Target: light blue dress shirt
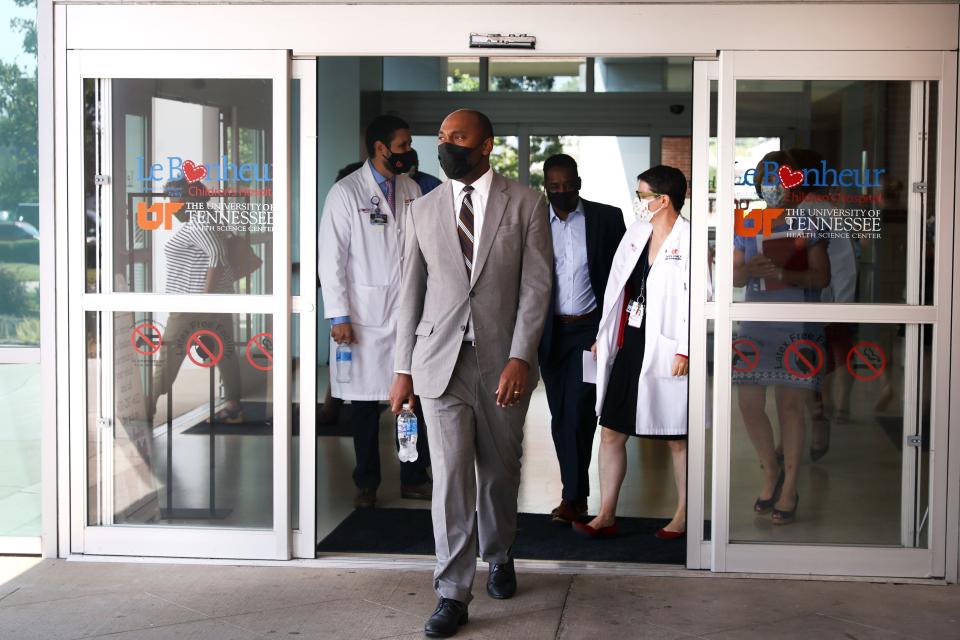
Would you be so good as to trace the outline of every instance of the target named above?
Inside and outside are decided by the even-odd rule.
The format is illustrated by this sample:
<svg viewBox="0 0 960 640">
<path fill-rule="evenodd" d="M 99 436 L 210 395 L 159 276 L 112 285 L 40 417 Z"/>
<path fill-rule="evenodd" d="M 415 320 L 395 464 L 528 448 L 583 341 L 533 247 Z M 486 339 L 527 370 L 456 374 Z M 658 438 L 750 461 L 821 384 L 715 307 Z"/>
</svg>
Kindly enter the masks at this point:
<svg viewBox="0 0 960 640">
<path fill-rule="evenodd" d="M 369 160 L 364 164 L 371 172 L 382 192 L 387 199 L 387 193 L 385 185 L 386 182 L 394 182 L 396 177 L 389 177 L 383 176 L 374 166 Z M 341 316 L 331 318 L 330 321 L 331 325 L 336 325 L 350 322 L 350 316 Z"/>
<path fill-rule="evenodd" d="M 594 310 L 597 304 L 590 280 L 587 251 L 585 215 L 581 198 L 574 211 L 570 212 L 565 222 L 559 218 L 550 205 L 550 219 L 554 253 L 556 315 L 584 315 Z"/>
</svg>

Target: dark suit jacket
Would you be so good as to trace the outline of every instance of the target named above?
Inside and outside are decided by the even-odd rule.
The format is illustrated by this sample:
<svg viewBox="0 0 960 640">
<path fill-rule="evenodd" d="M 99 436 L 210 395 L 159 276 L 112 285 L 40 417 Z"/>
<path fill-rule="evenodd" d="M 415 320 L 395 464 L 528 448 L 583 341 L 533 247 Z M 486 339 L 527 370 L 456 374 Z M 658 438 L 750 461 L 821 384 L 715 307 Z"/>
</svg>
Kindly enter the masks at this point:
<svg viewBox="0 0 960 640">
<path fill-rule="evenodd" d="M 592 202 L 581 198 L 584 209 L 587 250 L 587 258 L 591 284 L 598 306 L 598 322 L 599 312 L 603 305 L 603 297 L 614 256 L 626 229 L 622 212 L 619 208 L 600 203 Z M 556 310 L 556 272 L 554 268 L 554 289 L 550 302 L 544 330 L 539 349 L 539 360 L 542 365 L 548 362 L 554 339 L 554 317 Z"/>
</svg>

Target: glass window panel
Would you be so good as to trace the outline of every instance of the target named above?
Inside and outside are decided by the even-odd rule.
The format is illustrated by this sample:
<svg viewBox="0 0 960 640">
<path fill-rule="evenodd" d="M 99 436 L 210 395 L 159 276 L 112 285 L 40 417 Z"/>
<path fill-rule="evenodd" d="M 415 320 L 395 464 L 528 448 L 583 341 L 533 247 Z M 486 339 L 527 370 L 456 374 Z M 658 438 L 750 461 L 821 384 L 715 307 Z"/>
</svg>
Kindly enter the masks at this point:
<svg viewBox="0 0 960 640">
<path fill-rule="evenodd" d="M 692 59 L 688 57 L 659 57 L 639 58 L 599 57 L 594 60 L 595 81 L 594 92 L 692 92 Z"/>
<path fill-rule="evenodd" d="M 88 327 L 93 333 L 88 351 L 88 376 L 94 381 L 103 376 L 102 383 L 88 386 L 88 448 L 92 473 L 89 511 L 91 525 L 130 525 L 268 528 L 272 527 L 272 381 L 272 317 L 256 314 L 148 313 L 119 312 L 101 315 L 88 313 Z M 112 417 L 112 423 L 98 420 Z"/>
<path fill-rule="evenodd" d="M 300 465 L 300 430 L 301 418 L 300 414 L 301 400 L 301 370 L 300 327 L 301 318 L 299 314 L 292 314 L 291 319 L 291 395 L 292 409 L 291 413 L 292 419 L 291 431 L 292 435 L 291 454 L 291 526 L 294 531 L 300 528 L 299 522 L 300 508 L 299 502 L 300 496 L 300 483 L 299 479 Z"/>
<path fill-rule="evenodd" d="M 36 364 L 0 364 L 0 415 L 4 416 L 0 423 L 0 536 L 33 537 L 41 535 L 41 409 L 40 366 Z"/>
<path fill-rule="evenodd" d="M 6 3 L 0 25 L 0 74 L 2 78 L 0 117 L 0 144 L 3 150 L 0 154 L 0 345 L 39 345 L 39 225 L 36 36 L 36 8 L 35 4 Z"/>
<path fill-rule="evenodd" d="M 515 58 L 492 57 L 489 66 L 490 72 L 489 91 L 526 92 L 586 92 L 586 60 L 582 58 L 533 58 L 529 57 Z"/>
<path fill-rule="evenodd" d="M 291 247 L 290 251 L 291 259 L 291 295 L 300 295 L 301 266 L 300 245 L 300 168 L 301 138 L 300 115 L 301 81 L 294 78 L 291 82 L 291 120 L 290 155 Z"/>
<path fill-rule="evenodd" d="M 908 399 L 917 393 L 918 382 L 904 360 L 911 333 L 907 325 L 854 323 L 744 322 L 734 323 L 731 425 L 730 541 L 747 542 L 913 546 L 913 536 L 903 533 L 915 517 L 914 496 L 902 493 L 906 459 L 914 454 L 905 437 L 916 432 L 916 407 L 907 406 Z M 755 500 L 770 498 L 776 488 L 781 464 L 785 470 L 777 504 L 785 512 L 798 505 L 794 520 L 786 525 L 775 523 L 768 504 L 756 512 Z M 922 414 L 929 412 L 928 400 L 921 397 Z M 929 345 L 923 345 L 924 359 L 929 359 Z"/>
<path fill-rule="evenodd" d="M 479 74 L 480 60 L 478 57 L 451 57 L 447 59 L 446 84 L 446 91 L 459 92 L 479 91 L 480 87 L 480 78 Z"/>
<path fill-rule="evenodd" d="M 734 286 L 743 288 L 734 299 L 752 302 L 899 303 L 921 301 L 919 286 L 917 295 L 908 301 L 908 240 L 912 230 L 928 237 L 923 246 L 933 246 L 932 215 L 930 196 L 914 191 L 911 184 L 925 180 L 929 189 L 934 174 L 933 155 L 911 147 L 911 104 L 928 111 L 928 132 L 935 130 L 935 113 L 913 98 L 914 83 L 906 81 L 772 81 L 754 80 L 737 82 Z M 925 266 L 916 264 L 917 286 Z M 926 93 L 935 93 L 934 85 L 921 85 Z M 915 165 L 924 169 L 911 169 L 911 156 L 916 159 Z"/>
<path fill-rule="evenodd" d="M 269 294 L 272 287 L 271 258 L 273 243 L 272 81 L 268 80 L 139 79 L 87 80 L 85 84 L 85 198 L 87 214 L 87 254 L 88 290 L 102 292 L 109 281 L 114 291 L 157 293 L 224 293 Z"/>
<path fill-rule="evenodd" d="M 712 540 L 712 505 L 713 489 L 712 485 L 713 453 L 713 408 L 714 386 L 714 372 L 715 320 L 708 319 L 706 323 L 707 331 L 706 358 L 707 362 L 705 398 L 705 445 L 704 458 L 705 462 L 703 480 L 704 478 L 704 540 Z"/>
</svg>

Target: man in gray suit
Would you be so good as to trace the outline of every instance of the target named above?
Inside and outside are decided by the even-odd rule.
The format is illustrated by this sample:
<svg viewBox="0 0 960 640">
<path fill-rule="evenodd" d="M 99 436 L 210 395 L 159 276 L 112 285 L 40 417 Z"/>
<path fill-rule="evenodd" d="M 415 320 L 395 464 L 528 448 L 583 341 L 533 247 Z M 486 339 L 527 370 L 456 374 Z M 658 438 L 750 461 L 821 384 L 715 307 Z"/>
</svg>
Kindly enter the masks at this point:
<svg viewBox="0 0 960 640">
<path fill-rule="evenodd" d="M 395 414 L 404 402 L 414 403 L 414 391 L 421 398 L 431 447 L 434 482 L 432 513 L 437 556 L 434 585 L 440 601 L 424 629 L 428 637 L 451 637 L 466 620 L 478 549 L 483 560 L 491 564 L 486 591 L 494 598 L 510 598 L 517 589 L 511 549 L 515 535 L 524 420 L 538 376 L 537 350 L 551 296 L 553 263 L 552 244 L 545 203 L 537 192 L 493 173 L 488 159 L 493 148 L 493 128 L 487 116 L 469 109 L 450 113 L 441 126 L 438 149 L 441 165 L 449 180 L 411 205 L 406 236 L 396 344 L 396 376 L 389 396 Z"/>
</svg>

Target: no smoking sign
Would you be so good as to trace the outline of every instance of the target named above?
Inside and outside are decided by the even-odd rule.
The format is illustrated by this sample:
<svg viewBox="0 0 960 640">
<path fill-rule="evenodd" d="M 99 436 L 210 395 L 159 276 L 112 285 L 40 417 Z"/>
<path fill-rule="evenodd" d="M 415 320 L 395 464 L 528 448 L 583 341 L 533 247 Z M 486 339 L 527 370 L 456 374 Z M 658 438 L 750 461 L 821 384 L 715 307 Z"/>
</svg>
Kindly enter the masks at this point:
<svg viewBox="0 0 960 640">
<path fill-rule="evenodd" d="M 884 350 L 875 342 L 863 341 L 854 345 L 848 352 L 846 363 L 847 368 L 850 374 L 857 379 L 864 382 L 874 380 L 883 374 L 887 361 Z"/>
</svg>

